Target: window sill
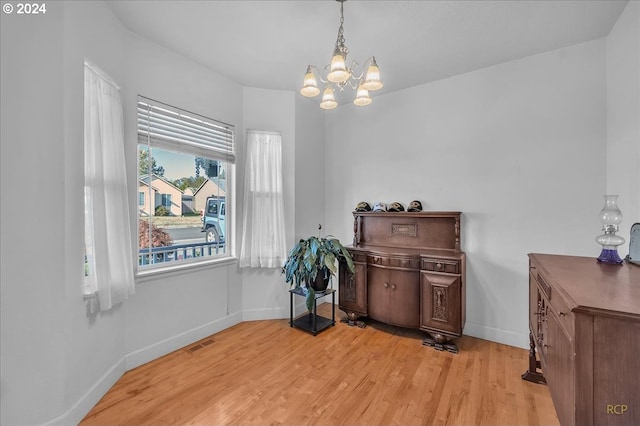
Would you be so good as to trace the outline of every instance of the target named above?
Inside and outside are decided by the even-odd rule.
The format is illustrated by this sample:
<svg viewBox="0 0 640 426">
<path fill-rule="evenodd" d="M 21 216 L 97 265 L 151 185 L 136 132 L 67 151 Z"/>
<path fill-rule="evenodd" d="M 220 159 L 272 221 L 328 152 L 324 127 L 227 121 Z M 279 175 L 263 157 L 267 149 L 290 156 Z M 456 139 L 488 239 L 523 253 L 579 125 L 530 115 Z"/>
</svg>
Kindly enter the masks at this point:
<svg viewBox="0 0 640 426">
<path fill-rule="evenodd" d="M 239 262 L 237 257 L 226 257 L 224 258 L 216 259 L 194 263 L 183 263 L 178 265 L 166 266 L 151 269 L 142 271 L 138 271 L 135 277 L 136 284 L 152 281 L 155 278 L 160 277 L 167 277 L 186 274 L 195 271 L 220 267 Z"/>
</svg>

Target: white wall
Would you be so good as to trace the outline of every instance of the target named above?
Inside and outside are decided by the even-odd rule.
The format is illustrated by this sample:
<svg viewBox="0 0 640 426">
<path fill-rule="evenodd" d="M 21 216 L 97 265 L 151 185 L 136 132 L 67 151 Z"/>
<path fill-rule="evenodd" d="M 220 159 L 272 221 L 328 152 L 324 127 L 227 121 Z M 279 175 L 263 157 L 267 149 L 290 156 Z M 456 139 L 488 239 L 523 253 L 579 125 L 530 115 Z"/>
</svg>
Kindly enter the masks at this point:
<svg viewBox="0 0 640 426">
<path fill-rule="evenodd" d="M 324 117 L 323 110 L 319 108 L 317 103 L 296 94 L 295 98 L 296 114 L 295 128 L 296 134 L 295 167 L 295 235 L 294 242 L 318 233 L 318 225 L 323 224 L 322 235 L 330 234 L 332 230 L 326 228 L 325 219 L 325 148 Z"/>
<path fill-rule="evenodd" d="M 506 63 L 393 93 L 376 96 L 373 103 L 365 109 L 347 106 L 328 112 L 326 122 L 327 156 L 326 211 L 328 228 L 348 242 L 352 237 L 351 212 L 359 200 L 408 203 L 414 199 L 421 200 L 426 210 L 462 211 L 462 248 L 467 254 L 467 320 L 465 334 L 522 347 L 528 346 L 528 252 L 544 252 L 597 256 L 600 247 L 593 240 L 599 229 L 597 217 L 605 184 L 606 101 L 605 96 L 605 40 L 595 41 Z"/>
<path fill-rule="evenodd" d="M 64 4 L 64 81 L 64 121 L 65 135 L 60 150 L 65 157 L 64 198 L 63 212 L 65 224 L 64 239 L 65 279 L 53 280 L 49 283 L 58 288 L 63 287 L 66 298 L 63 310 L 67 321 L 63 329 L 65 339 L 59 343 L 65 348 L 65 365 L 66 381 L 63 393 L 58 388 L 55 393 L 65 395 L 64 408 L 56 413 L 72 421 L 95 404 L 95 399 L 118 379 L 125 369 L 121 361 L 126 349 L 123 332 L 125 321 L 122 306 L 88 318 L 80 291 L 84 273 L 79 262 L 84 258 L 84 200 L 83 196 L 84 168 L 84 106 L 84 63 L 85 57 L 99 65 L 122 85 L 121 93 L 125 92 L 125 38 L 122 25 L 102 3 L 73 2 Z M 48 234 L 44 244 L 51 244 Z M 87 392 L 95 386 L 93 393 Z"/>
<path fill-rule="evenodd" d="M 65 268 L 65 163 L 63 113 L 63 7 L 48 5 L 47 14 L 39 19 L 24 19 L 14 14 L 2 14 L 1 21 L 1 127 L 1 242 L 0 333 L 2 341 L 0 347 L 0 423 L 10 425 L 35 423 L 52 417 L 62 411 L 65 399 L 64 391 L 67 371 L 65 354 L 67 315 L 64 309 L 66 301 L 64 280 Z M 52 187 L 50 191 L 35 193 L 44 177 Z M 25 197 L 38 202 L 35 206 L 25 202 Z"/>
<path fill-rule="evenodd" d="M 640 221 L 640 2 L 630 0 L 607 38 L 607 184 L 607 193 L 620 195 L 618 201 L 624 217 L 618 235 L 625 237 L 626 243 L 618 248 L 620 256 L 628 255 L 630 228 L 632 224 Z"/>
</svg>

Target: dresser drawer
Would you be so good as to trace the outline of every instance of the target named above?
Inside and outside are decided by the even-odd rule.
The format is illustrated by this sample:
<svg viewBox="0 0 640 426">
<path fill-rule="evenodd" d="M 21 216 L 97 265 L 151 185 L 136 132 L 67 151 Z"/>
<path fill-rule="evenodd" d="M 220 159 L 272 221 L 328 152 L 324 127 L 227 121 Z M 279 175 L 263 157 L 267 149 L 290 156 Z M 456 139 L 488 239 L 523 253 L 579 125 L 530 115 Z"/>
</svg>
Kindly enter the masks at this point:
<svg viewBox="0 0 640 426">
<path fill-rule="evenodd" d="M 573 314 L 567 305 L 558 292 L 554 292 L 553 296 L 549 301 L 548 306 L 553 313 L 558 319 L 561 325 L 565 330 L 569 336 L 573 336 L 574 332 L 574 321 Z"/>
<path fill-rule="evenodd" d="M 367 263 L 373 265 L 395 268 L 419 269 L 419 259 L 415 258 L 400 256 L 388 256 L 372 254 L 367 255 Z"/>
<path fill-rule="evenodd" d="M 558 320 L 561 325 L 569 335 L 573 335 L 574 329 L 574 321 L 573 314 L 559 292 L 553 290 L 551 282 L 546 276 L 535 268 L 530 268 L 530 277 L 546 299 L 546 306 Z"/>
<path fill-rule="evenodd" d="M 350 253 L 354 262 L 366 263 L 367 261 L 367 254 L 365 253 L 350 251 Z"/>
<path fill-rule="evenodd" d="M 421 270 L 440 272 L 457 274 L 461 272 L 460 271 L 459 261 L 455 260 L 446 259 L 430 258 L 423 257 L 421 260 Z"/>
</svg>

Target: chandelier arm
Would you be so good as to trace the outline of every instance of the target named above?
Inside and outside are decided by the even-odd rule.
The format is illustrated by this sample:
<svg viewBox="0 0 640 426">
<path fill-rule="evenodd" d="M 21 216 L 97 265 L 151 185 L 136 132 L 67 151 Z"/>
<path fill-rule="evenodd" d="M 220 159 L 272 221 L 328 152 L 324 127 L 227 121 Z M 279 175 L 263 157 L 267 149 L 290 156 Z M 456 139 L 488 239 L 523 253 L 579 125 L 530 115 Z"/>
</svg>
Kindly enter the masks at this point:
<svg viewBox="0 0 640 426">
<path fill-rule="evenodd" d="M 350 78 L 354 80 L 358 81 L 362 79 L 365 73 L 361 72 L 359 76 L 354 76 L 354 71 L 358 68 L 359 64 L 357 61 L 353 60 L 351 66 L 347 69 L 350 73 Z"/>
<path fill-rule="evenodd" d="M 322 74 L 320 70 L 317 66 L 313 65 L 309 65 L 309 67 L 310 67 L 316 71 L 317 76 L 323 84 L 324 83 L 328 83 L 328 80 L 326 80 L 322 78 Z M 326 67 L 325 68 L 326 70 Z"/>
<path fill-rule="evenodd" d="M 359 82 L 362 77 L 358 78 L 353 78 L 353 77 L 344 82 L 346 86 L 348 84 L 351 88 L 355 90 L 358 88 Z"/>
</svg>

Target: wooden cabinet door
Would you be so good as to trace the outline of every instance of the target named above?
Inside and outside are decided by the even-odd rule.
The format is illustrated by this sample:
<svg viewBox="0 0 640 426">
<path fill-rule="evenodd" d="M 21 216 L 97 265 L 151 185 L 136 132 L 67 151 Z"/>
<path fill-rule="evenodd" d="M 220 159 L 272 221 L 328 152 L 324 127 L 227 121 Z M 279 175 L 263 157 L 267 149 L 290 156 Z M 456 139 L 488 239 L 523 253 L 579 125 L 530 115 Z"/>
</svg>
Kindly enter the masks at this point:
<svg viewBox="0 0 640 426">
<path fill-rule="evenodd" d="M 366 264 L 362 263 L 354 263 L 355 268 L 355 272 L 351 273 L 345 265 L 340 265 L 339 288 L 339 307 L 344 311 L 367 316 L 367 277 Z"/>
<path fill-rule="evenodd" d="M 386 289 L 389 295 L 388 313 L 387 317 L 390 324 L 405 327 L 415 328 L 419 327 L 420 311 L 419 284 L 419 271 L 390 270 L 388 285 Z"/>
<path fill-rule="evenodd" d="M 389 270 L 382 268 L 369 265 L 367 269 L 368 297 L 368 316 L 373 319 L 383 322 L 388 322 L 389 304 L 389 293 L 387 290 L 389 287 Z"/>
<path fill-rule="evenodd" d="M 560 321 L 553 309 L 548 309 L 546 320 L 546 333 L 543 339 L 543 350 L 545 354 L 546 361 L 546 369 L 544 372 L 554 403 L 560 424 L 569 426 L 575 424 L 574 375 L 574 351 L 571 338 L 566 334 L 560 324 Z"/>
<path fill-rule="evenodd" d="M 417 328 L 419 324 L 419 271 L 400 270 L 373 266 L 370 265 L 368 269 L 368 316 L 373 319 L 397 326 Z"/>
<path fill-rule="evenodd" d="M 422 272 L 420 280 L 420 302 L 421 306 L 420 315 L 420 329 L 433 330 L 442 332 L 446 334 L 461 335 L 461 278 L 457 275 L 441 274 Z"/>
</svg>

